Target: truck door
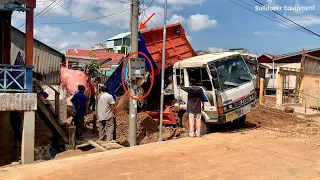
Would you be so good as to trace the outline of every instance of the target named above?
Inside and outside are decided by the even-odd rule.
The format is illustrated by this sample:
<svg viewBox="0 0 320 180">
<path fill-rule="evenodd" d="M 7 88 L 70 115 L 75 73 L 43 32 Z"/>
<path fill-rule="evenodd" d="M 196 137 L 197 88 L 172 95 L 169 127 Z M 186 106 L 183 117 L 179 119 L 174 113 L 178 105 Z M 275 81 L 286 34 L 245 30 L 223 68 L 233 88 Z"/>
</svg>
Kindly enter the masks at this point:
<svg viewBox="0 0 320 180">
<path fill-rule="evenodd" d="M 210 79 L 208 68 L 204 66 L 205 67 L 187 68 L 186 68 L 188 76 L 188 85 L 189 83 L 190 78 L 195 78 L 195 79 L 197 83 L 196 85 L 202 87 L 202 89 L 204 90 L 205 98 L 204 96 L 205 106 L 205 111 L 212 121 L 213 120 L 217 118 L 217 112 L 216 98 L 214 89 L 212 85 L 211 78 Z"/>
<path fill-rule="evenodd" d="M 187 96 L 188 96 L 186 92 L 181 89 L 181 86 L 188 86 L 188 82 L 186 82 L 186 79 L 184 75 L 185 73 L 185 69 L 183 68 L 179 69 L 174 69 L 173 84 L 174 82 L 174 92 L 178 92 L 173 94 L 175 94 L 175 98 L 179 101 L 185 102 L 186 103 L 187 101 Z M 185 106 L 183 109 L 186 109 L 186 104 Z"/>
</svg>

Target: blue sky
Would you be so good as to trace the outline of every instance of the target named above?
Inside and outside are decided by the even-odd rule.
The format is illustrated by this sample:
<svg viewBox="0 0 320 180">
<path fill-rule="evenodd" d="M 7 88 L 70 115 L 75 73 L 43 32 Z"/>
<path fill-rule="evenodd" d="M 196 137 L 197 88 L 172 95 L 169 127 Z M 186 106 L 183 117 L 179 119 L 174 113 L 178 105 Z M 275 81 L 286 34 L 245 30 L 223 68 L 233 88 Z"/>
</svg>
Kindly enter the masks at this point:
<svg viewBox="0 0 320 180">
<path fill-rule="evenodd" d="M 181 22 L 186 31 L 191 44 L 195 50 L 208 50 L 218 51 L 222 49 L 237 48 L 249 48 L 249 53 L 260 54 L 266 52 L 276 54 L 287 53 L 301 50 L 303 48 L 309 49 L 316 48 L 320 48 L 320 38 L 285 26 L 279 23 L 258 15 L 228 0 L 168 0 L 168 14 L 167 19 L 169 23 Z M 105 40 L 119 33 L 128 31 L 130 17 L 129 4 L 130 0 L 57 0 L 58 4 L 45 14 L 38 16 L 35 22 L 34 34 L 37 39 L 61 51 L 70 48 L 89 48 L 96 42 L 105 42 Z M 279 6 L 283 9 L 277 12 L 316 33 L 320 34 L 320 1 L 316 0 L 257 0 L 260 2 L 271 7 Z M 163 14 L 164 0 L 140 0 L 142 14 L 139 21 L 143 21 L 153 13 L 156 13 L 151 22 L 146 25 L 150 28 L 163 25 Z M 256 11 L 254 7 L 259 5 L 253 0 L 231 0 L 256 12 L 281 21 L 290 25 L 288 22 L 276 15 L 270 11 Z M 12 22 L 15 27 L 18 27 L 24 23 L 25 13 L 14 12 Z M 36 14 L 52 3 L 52 0 L 37 0 Z M 292 11 L 284 10 L 284 6 L 294 6 L 299 7 L 314 6 L 314 10 L 306 10 Z M 112 16 L 92 21 L 86 20 L 103 16 L 108 16 L 115 13 L 120 13 Z M 70 22 L 87 21 L 81 23 L 72 23 Z"/>
</svg>

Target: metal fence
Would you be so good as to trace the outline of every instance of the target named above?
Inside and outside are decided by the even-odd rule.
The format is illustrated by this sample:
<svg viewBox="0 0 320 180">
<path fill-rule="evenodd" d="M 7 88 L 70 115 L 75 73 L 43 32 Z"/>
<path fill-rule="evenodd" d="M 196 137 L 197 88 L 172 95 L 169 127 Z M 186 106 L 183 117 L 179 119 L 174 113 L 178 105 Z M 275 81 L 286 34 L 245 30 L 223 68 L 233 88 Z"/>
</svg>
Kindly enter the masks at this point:
<svg viewBox="0 0 320 180">
<path fill-rule="evenodd" d="M 23 92 L 32 93 L 32 76 L 33 78 L 32 71 L 33 66 L 15 65 L 10 65 L 0 64 L 0 92 Z"/>
</svg>

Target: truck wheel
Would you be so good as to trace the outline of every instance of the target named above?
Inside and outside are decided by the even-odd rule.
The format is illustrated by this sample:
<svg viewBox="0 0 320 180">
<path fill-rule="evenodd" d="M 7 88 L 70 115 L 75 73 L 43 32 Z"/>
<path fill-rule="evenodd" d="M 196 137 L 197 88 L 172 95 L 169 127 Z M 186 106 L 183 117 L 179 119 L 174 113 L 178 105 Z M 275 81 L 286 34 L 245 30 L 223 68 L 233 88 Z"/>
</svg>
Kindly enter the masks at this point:
<svg viewBox="0 0 320 180">
<path fill-rule="evenodd" d="M 201 135 L 205 135 L 205 134 L 209 133 L 210 129 L 210 124 L 206 123 L 202 117 L 201 120 L 200 129 L 200 133 Z M 182 117 L 182 124 L 183 128 L 184 128 L 189 131 L 189 113 L 187 112 L 185 112 Z M 196 127 L 193 129 L 196 130 Z"/>
<path fill-rule="evenodd" d="M 244 124 L 246 120 L 246 115 L 245 115 L 241 117 L 237 120 L 235 121 L 240 124 Z"/>
</svg>

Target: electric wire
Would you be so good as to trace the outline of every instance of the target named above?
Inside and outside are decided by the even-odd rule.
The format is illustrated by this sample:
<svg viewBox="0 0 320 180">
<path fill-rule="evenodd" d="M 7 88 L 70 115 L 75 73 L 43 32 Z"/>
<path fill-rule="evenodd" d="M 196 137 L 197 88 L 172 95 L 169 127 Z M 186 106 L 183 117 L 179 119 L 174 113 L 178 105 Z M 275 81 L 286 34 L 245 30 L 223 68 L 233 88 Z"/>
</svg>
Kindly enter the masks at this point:
<svg viewBox="0 0 320 180">
<path fill-rule="evenodd" d="M 273 10 L 271 11 L 277 14 L 287 20 L 298 26 L 303 29 L 311 33 L 316 36 L 320 37 L 320 35 L 312 31 L 307 28 L 304 27 L 288 18 L 277 12 Z M 265 6 L 265 5 L 258 1 L 259 0 L 253 0 L 255 1 L 261 5 Z"/>
<path fill-rule="evenodd" d="M 253 10 L 248 8 L 249 7 L 243 6 L 244 5 L 238 3 L 238 2 L 233 1 L 235 0 L 228 0 L 231 2 L 237 5 L 250 11 L 254 13 L 264 17 L 272 21 L 277 22 L 283 25 L 297 30 L 303 32 L 310 34 L 312 33 L 305 31 L 303 31 L 303 30 L 293 26 L 286 24 L 281 21 L 274 19 L 271 18 L 263 14 L 261 14 Z"/>
</svg>

